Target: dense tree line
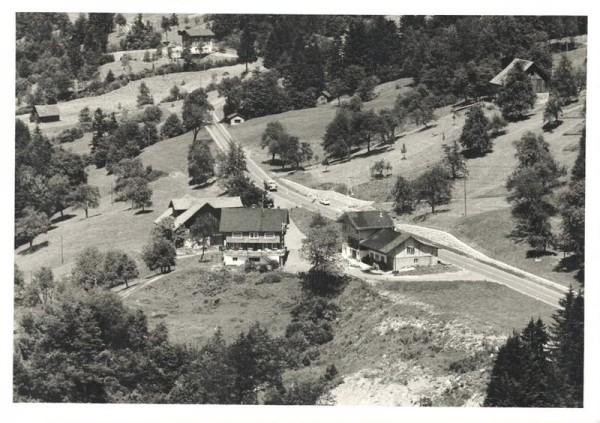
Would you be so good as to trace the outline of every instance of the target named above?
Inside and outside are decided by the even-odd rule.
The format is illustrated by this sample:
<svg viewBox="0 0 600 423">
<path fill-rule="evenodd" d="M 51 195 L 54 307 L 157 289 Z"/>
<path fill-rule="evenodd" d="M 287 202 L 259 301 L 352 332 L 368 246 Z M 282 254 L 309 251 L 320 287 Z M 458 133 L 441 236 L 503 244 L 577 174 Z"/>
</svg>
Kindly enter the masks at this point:
<svg viewBox="0 0 600 423">
<path fill-rule="evenodd" d="M 113 30 L 113 13 L 99 13 L 81 14 L 72 24 L 66 13 L 16 13 L 16 59 L 17 67 L 16 96 L 19 101 L 24 99 L 27 105 L 53 103 L 71 98 L 74 79 L 87 80 L 93 78 L 98 66 L 114 60 L 111 55 L 106 54 L 108 36 Z M 37 87 L 32 91 L 33 86 Z"/>
<path fill-rule="evenodd" d="M 528 16 L 401 16 L 399 23 L 381 16 L 229 15 L 207 15 L 206 19 L 219 39 L 230 40 L 238 38 L 244 63 L 250 62 L 256 57 L 262 57 L 266 68 L 276 71 L 282 79 L 292 108 L 310 107 L 324 87 L 337 94 L 353 94 L 357 89 L 356 74 L 362 74 L 360 80 L 374 75 L 383 82 L 406 76 L 423 83 L 446 104 L 458 98 L 477 98 L 489 94 L 489 80 L 516 57 L 533 60 L 548 71 L 552 68 L 551 52 L 546 41 L 553 38 L 570 37 L 588 32 L 586 17 Z"/>
<path fill-rule="evenodd" d="M 559 302 L 561 307 L 553 316 L 553 323 L 549 329 L 540 319 L 531 321 L 520 333 L 514 332 L 500 349 L 495 360 L 487 390 L 484 406 L 497 407 L 583 407 L 584 324 L 584 298 L 581 291 L 576 293 L 571 290 Z"/>
<path fill-rule="evenodd" d="M 96 189 L 87 185 L 86 159 L 79 155 L 52 144 L 50 140 L 45 136 L 37 126 L 31 134 L 27 125 L 17 118 L 15 125 L 15 164 L 16 168 L 15 193 L 16 242 L 25 241 L 31 243 L 36 236 L 47 231 L 49 227 L 49 218 L 59 211 L 62 217 L 64 210 L 69 207 L 82 208 L 85 202 L 86 208 L 93 208 L 97 206 L 99 196 Z"/>
</svg>

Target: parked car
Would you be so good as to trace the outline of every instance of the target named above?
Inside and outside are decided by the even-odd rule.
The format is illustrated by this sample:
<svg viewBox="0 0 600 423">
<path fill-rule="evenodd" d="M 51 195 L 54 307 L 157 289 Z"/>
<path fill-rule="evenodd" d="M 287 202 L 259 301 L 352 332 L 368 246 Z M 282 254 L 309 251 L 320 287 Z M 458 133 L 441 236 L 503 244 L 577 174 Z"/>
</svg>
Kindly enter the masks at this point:
<svg viewBox="0 0 600 423">
<path fill-rule="evenodd" d="M 277 186 L 275 182 L 271 180 L 268 180 L 264 181 L 264 188 L 269 191 L 277 191 Z"/>
<path fill-rule="evenodd" d="M 326 205 L 330 205 L 330 203 L 329 199 L 325 198 L 322 198 L 319 200 L 321 204 Z"/>
</svg>

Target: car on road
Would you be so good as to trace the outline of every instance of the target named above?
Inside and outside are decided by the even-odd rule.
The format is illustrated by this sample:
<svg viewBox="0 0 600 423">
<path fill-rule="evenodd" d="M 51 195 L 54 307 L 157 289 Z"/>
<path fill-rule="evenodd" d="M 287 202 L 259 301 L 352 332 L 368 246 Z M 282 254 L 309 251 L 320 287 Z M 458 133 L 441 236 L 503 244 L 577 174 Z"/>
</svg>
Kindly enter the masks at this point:
<svg viewBox="0 0 600 423">
<path fill-rule="evenodd" d="M 269 191 L 277 191 L 277 186 L 275 182 L 271 180 L 268 180 L 264 181 L 264 188 Z"/>
<path fill-rule="evenodd" d="M 318 201 L 322 204 L 325 205 L 330 205 L 330 200 L 326 198 L 322 198 Z"/>
</svg>

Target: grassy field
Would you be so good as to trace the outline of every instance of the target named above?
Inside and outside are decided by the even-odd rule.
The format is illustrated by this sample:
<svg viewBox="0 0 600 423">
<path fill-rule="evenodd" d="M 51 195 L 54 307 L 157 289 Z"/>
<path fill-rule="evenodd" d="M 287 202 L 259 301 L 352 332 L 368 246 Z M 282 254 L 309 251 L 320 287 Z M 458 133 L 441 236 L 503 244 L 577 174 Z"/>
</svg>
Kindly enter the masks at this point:
<svg viewBox="0 0 600 423">
<path fill-rule="evenodd" d="M 304 234 L 308 234 L 309 228 L 313 218 L 318 214 L 303 207 L 296 207 L 289 210 L 290 218 L 297 226 L 300 231 Z"/>
<path fill-rule="evenodd" d="M 295 275 L 281 273 L 282 281 L 276 284 L 257 284 L 262 278 L 262 274 L 246 274 L 240 269 L 226 269 L 220 266 L 212 270 L 207 266 L 197 266 L 165 277 L 151 285 L 130 295 L 125 301 L 129 305 L 143 310 L 149 318 L 150 327 L 163 321 L 169 329 L 170 340 L 181 343 L 203 345 L 217 327 L 221 328 L 226 339 L 229 343 L 241 332 L 246 331 L 255 322 L 261 323 L 273 336 L 283 336 L 287 325 L 291 322 L 290 310 L 298 301 L 297 297 L 300 293 L 300 286 Z"/>
<path fill-rule="evenodd" d="M 75 126 L 78 122 L 78 116 L 81 109 L 87 106 L 93 111 L 99 107 L 107 114 L 113 112 L 122 113 L 126 110 L 130 113 L 137 113 L 137 97 L 141 83 L 144 82 L 148 87 L 156 104 L 168 95 L 173 85 L 178 85 L 180 89 L 190 92 L 200 87 L 206 87 L 211 81 L 214 72 L 217 76 L 217 82 L 225 76 L 239 76 L 245 69 L 245 65 L 230 66 L 194 72 L 184 72 L 152 77 L 130 82 L 127 86 L 121 88 L 99 96 L 81 98 L 58 104 L 60 112 L 60 121 L 40 124 L 40 128 L 45 135 L 52 136 L 65 129 Z M 35 125 L 29 122 L 28 115 L 18 116 L 33 129 Z M 160 107 L 171 108 L 171 104 L 164 104 Z M 179 110 L 177 105 L 173 110 Z M 217 94 L 212 92 L 212 96 Z"/>
</svg>

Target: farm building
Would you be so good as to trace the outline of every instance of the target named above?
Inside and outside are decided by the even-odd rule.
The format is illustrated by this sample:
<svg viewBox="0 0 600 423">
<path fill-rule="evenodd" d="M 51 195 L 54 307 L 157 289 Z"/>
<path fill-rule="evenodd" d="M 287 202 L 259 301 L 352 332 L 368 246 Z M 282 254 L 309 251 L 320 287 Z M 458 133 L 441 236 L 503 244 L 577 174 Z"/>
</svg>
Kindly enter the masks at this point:
<svg viewBox="0 0 600 423">
<path fill-rule="evenodd" d="M 60 111 L 57 105 L 35 105 L 33 110 L 31 114 L 31 121 L 41 123 L 60 121 Z"/>
<path fill-rule="evenodd" d="M 362 249 L 368 251 L 363 261 L 382 270 L 398 270 L 405 267 L 414 266 L 430 266 L 438 263 L 438 247 L 435 245 L 410 233 L 397 231 L 391 228 L 386 228 L 378 231 L 360 243 Z"/>
<path fill-rule="evenodd" d="M 186 236 L 189 234 L 189 228 L 201 217 L 211 215 L 215 220 L 215 232 L 211 237 L 210 244 L 220 244 L 222 239 L 217 231 L 221 218 L 222 210 L 228 208 L 233 208 L 242 207 L 242 203 L 240 197 L 222 197 L 198 198 L 188 195 L 181 198 L 171 200 L 166 211 L 153 222 L 157 224 L 163 219 L 170 216 L 174 218 L 174 229 L 183 228 Z M 194 247 L 192 240 L 186 240 L 183 244 L 187 247 Z"/>
<path fill-rule="evenodd" d="M 317 107 L 321 105 L 327 104 L 331 99 L 332 98 L 331 94 L 327 91 L 323 90 L 320 95 L 317 99 L 316 101 L 316 105 Z"/>
<path fill-rule="evenodd" d="M 182 46 L 189 48 L 192 53 L 203 54 L 209 54 L 213 52 L 213 42 L 215 35 L 210 29 L 200 26 L 178 31 L 178 33 L 182 38 Z"/>
<path fill-rule="evenodd" d="M 529 76 L 533 86 L 534 92 L 539 93 L 547 93 L 549 90 L 549 77 L 547 73 L 534 62 L 522 59 L 515 58 L 512 62 L 491 80 L 490 84 L 495 91 L 500 87 L 503 86 L 510 70 L 514 68 L 517 63 L 520 63 L 523 69 Z"/>
<path fill-rule="evenodd" d="M 231 125 L 232 126 L 234 126 L 243 123 L 245 120 L 242 116 L 237 113 L 233 113 L 227 116 L 226 115 L 225 121 Z"/>
<path fill-rule="evenodd" d="M 289 222 L 289 214 L 287 209 L 241 208 L 228 208 L 222 210 L 219 232 L 223 237 L 223 256 L 225 265 L 242 265 L 249 261 L 260 263 L 266 263 L 273 261 L 283 264 L 288 250 L 285 245 L 285 236 Z"/>
</svg>

